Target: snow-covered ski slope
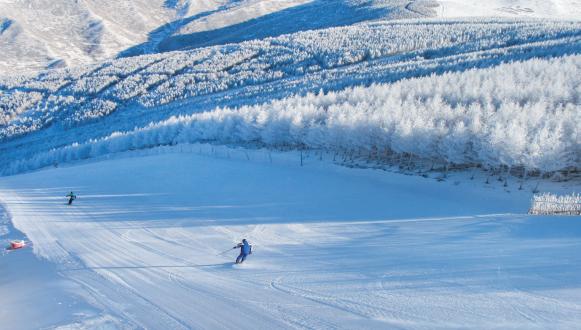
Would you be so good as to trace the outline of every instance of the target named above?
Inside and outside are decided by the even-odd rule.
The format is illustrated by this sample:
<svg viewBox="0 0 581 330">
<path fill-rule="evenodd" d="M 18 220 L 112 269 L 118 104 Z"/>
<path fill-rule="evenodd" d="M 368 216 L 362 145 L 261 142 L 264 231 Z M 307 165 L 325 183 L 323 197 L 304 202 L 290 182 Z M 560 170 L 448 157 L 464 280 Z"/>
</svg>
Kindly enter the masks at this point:
<svg viewBox="0 0 581 330">
<path fill-rule="evenodd" d="M 0 242 L 27 237 L 33 245 L 0 257 L 0 293 L 10 301 L 0 304 L 0 328 L 121 329 L 245 329 L 488 328 L 517 329 L 576 328 L 581 322 L 581 228 L 578 218 L 528 217 L 532 190 L 577 190 L 581 160 L 581 25 L 578 1 L 448 1 L 352 0 L 94 1 L 0 0 Z M 244 266 L 232 266 L 236 251 L 223 252 L 245 237 L 251 241 L 255 252 Z M 387 169 L 394 163 L 424 177 L 334 165 L 335 161 L 345 165 Z M 68 207 L 64 195 L 72 190 L 80 197 Z M 570 180 L 561 186 L 545 179 L 547 172 L 555 179 Z M 469 174 L 448 168 L 481 168 Z M 32 259 L 31 250 L 45 261 Z"/>
<path fill-rule="evenodd" d="M 197 146 L 182 154 L 179 146 L 157 155 L 130 154 L 124 157 L 0 178 L 0 197 L 15 223 L 34 243 L 34 253 L 56 264 L 62 277 L 75 283 L 74 287 L 62 285 L 58 301 L 68 307 L 71 300 L 85 299 L 95 307 L 72 313 L 67 309 L 49 315 L 65 328 L 232 329 L 306 328 L 311 329 L 435 329 L 439 328 L 574 329 L 581 323 L 581 225 L 578 218 L 534 217 L 525 215 L 530 195 L 497 182 L 482 188 L 481 177 L 472 182 L 458 175 L 447 183 L 379 171 L 338 167 L 312 157 L 301 167 L 296 153 L 285 154 L 215 148 Z M 237 251 L 218 255 L 245 237 L 254 245 L 254 252 L 243 266 L 232 266 Z M 4 303 L 0 309 L 13 316 L 1 324 L 6 328 L 31 329 L 30 320 L 19 318 L 17 307 Z M 72 190 L 80 196 L 71 207 L 67 206 L 64 194 Z M 19 296 L 19 292 L 2 292 L 3 296 Z M 33 303 L 26 308 L 42 307 Z"/>
<path fill-rule="evenodd" d="M 9 215 L 0 202 L 0 278 L 0 292 L 3 297 L 3 303 L 0 307 L 0 316 L 1 328 L 36 329 L 46 329 L 80 315 L 79 313 L 97 313 L 99 311 L 73 292 L 83 289 L 73 282 L 60 276 L 57 271 L 58 266 L 46 260 L 39 259 L 33 252 L 31 247 L 33 243 L 28 242 L 25 248 L 17 250 L 6 250 L 5 248 L 10 245 L 10 240 L 22 239 L 26 237 L 14 228 Z"/>
<path fill-rule="evenodd" d="M 447 162 L 472 163 L 494 166 L 524 166 L 545 171 L 552 171 L 578 165 L 579 157 L 577 138 L 579 129 L 579 55 L 581 51 L 581 23 L 564 21 L 483 19 L 475 20 L 433 20 L 385 21 L 296 33 L 277 37 L 186 51 L 173 52 L 106 61 L 93 66 L 43 72 L 39 75 L 6 77 L 0 81 L 0 94 L 3 116 L 0 120 L 0 131 L 3 173 L 8 174 L 74 158 L 83 158 L 110 151 L 85 149 L 78 155 L 54 155 L 53 149 L 74 144 L 84 146 L 92 144 L 91 140 L 165 121 L 171 116 L 213 111 L 220 107 L 236 108 L 290 97 L 288 112 L 299 117 L 285 117 L 276 122 L 292 131 L 305 132 L 291 137 L 283 128 L 278 138 L 262 139 L 245 138 L 243 134 L 217 136 L 197 130 L 194 141 L 278 143 L 347 149 L 362 147 L 360 142 L 332 140 L 332 136 L 318 141 L 312 139 L 321 124 L 325 126 L 329 122 L 319 116 L 304 121 L 292 98 L 299 94 L 338 91 L 356 85 L 386 84 L 379 88 L 364 89 L 349 101 L 359 112 L 351 111 L 343 125 L 353 133 L 352 140 L 358 139 L 357 115 L 385 108 L 372 117 L 381 146 L 367 145 L 367 149 L 382 148 Z M 419 150 L 409 137 L 427 131 L 435 137 L 442 137 L 453 131 L 460 137 L 460 156 L 447 152 L 455 147 L 444 141 L 443 145 Z M 309 109 L 339 108 L 346 98 L 331 95 L 318 101 L 307 98 L 299 102 Z M 149 147 L 148 138 L 124 149 Z M 170 136 L 163 140 L 153 139 L 154 144 L 173 144 L 174 137 Z M 411 107 L 424 114 L 404 111 L 399 118 L 391 113 Z M 523 118 L 508 129 L 504 118 Z M 251 123 L 259 130 L 265 125 L 259 120 Z M 522 150 L 528 146 L 533 149 L 524 156 Z M 400 79 L 420 78 L 403 84 Z M 377 103 L 377 107 L 367 110 L 368 103 Z M 431 114 L 430 108 L 445 112 Z M 485 147 L 476 149 L 471 147 L 475 143 Z M 498 68 L 504 62 L 515 62 Z M 342 95 L 354 94 L 346 90 Z"/>
</svg>

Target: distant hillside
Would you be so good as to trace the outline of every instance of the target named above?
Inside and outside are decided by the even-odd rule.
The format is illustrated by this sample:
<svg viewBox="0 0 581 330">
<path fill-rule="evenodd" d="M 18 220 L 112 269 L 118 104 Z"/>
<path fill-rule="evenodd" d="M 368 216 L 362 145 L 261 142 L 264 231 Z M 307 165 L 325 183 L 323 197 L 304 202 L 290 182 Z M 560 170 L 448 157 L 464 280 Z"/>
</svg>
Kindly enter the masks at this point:
<svg viewBox="0 0 581 330">
<path fill-rule="evenodd" d="M 222 0 L 218 1 L 162 0 L 129 0 L 125 1 L 97 0 L 72 1 L 66 0 L 20 0 L 16 1 L 0 1 L 0 47 L 2 54 L 0 61 L 0 75 L 35 71 L 47 68 L 84 65 L 119 56 L 128 56 L 161 51 L 184 49 L 268 37 L 305 30 L 350 24 L 371 19 L 422 17 L 421 11 L 412 11 L 406 8 L 410 1 L 395 0 L 391 1 L 375 0 Z"/>
<path fill-rule="evenodd" d="M 495 0 L 491 1 L 461 0 L 281 0 L 274 1 L 266 0 L 127 0 L 123 1 L 103 0 L 84 0 L 80 1 L 58 0 L 0 0 L 0 75 L 37 71 L 41 69 L 85 65 L 112 58 L 202 47 L 277 36 L 302 31 L 348 25 L 369 20 L 418 18 L 438 16 L 445 17 L 486 16 L 581 19 L 581 0 Z"/>
</svg>

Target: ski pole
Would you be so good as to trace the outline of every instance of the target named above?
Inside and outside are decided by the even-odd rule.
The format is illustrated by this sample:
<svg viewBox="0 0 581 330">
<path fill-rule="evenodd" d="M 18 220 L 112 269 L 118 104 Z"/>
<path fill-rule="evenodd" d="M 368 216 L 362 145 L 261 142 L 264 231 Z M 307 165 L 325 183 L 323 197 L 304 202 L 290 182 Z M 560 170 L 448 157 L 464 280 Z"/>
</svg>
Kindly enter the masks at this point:
<svg viewBox="0 0 581 330">
<path fill-rule="evenodd" d="M 220 253 L 215 256 L 217 256 L 222 255 L 230 251 L 236 247 L 232 248 L 231 248 Z"/>
</svg>

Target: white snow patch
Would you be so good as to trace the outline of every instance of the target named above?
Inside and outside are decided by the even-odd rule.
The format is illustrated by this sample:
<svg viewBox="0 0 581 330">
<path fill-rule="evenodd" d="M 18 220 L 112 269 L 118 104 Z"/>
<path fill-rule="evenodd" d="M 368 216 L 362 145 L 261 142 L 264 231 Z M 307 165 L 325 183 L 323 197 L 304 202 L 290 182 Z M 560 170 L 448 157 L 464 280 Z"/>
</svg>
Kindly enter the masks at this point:
<svg viewBox="0 0 581 330">
<path fill-rule="evenodd" d="M 440 17 L 480 17 L 487 16 L 510 17 L 526 17 L 553 18 L 581 20 L 581 0 L 489 0 L 485 1 L 477 0 L 437 0 L 440 6 L 436 10 Z"/>
</svg>

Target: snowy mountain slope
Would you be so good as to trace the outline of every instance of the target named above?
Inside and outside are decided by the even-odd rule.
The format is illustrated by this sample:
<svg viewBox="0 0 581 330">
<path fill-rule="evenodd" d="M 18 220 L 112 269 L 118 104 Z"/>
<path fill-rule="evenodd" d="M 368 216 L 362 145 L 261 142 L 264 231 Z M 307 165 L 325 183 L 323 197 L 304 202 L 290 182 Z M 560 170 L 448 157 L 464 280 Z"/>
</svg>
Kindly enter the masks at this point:
<svg viewBox="0 0 581 330">
<path fill-rule="evenodd" d="M 308 30 L 350 25 L 358 22 L 381 19 L 389 20 L 430 16 L 429 11 L 421 11 L 425 7 L 422 1 L 417 1 L 417 10 L 409 10 L 410 1 L 398 0 L 349 0 L 337 1 L 329 0 L 268 2 L 256 1 L 248 1 L 247 5 L 211 14 L 201 19 L 182 24 L 174 33 L 159 44 L 158 51 L 165 51 L 185 49 L 205 46 L 238 42 L 255 39 L 259 39 Z M 264 14 L 257 17 L 257 13 Z"/>
<path fill-rule="evenodd" d="M 182 6 L 188 11 L 181 13 L 179 18 L 160 27 L 151 33 L 148 41 L 121 52 L 121 56 L 131 56 L 185 48 L 195 48 L 211 42 L 215 44 L 234 42 L 233 34 L 239 38 L 254 39 L 254 33 L 241 33 L 240 28 L 231 28 L 238 31 L 227 33 L 223 29 L 261 18 L 267 15 L 312 2 L 312 0 L 292 0 L 276 1 L 246 0 L 244 1 L 231 1 L 215 9 L 202 12 L 191 12 L 189 2 Z M 206 37 L 203 43 L 192 40 L 177 40 L 179 35 L 196 32 L 201 33 L 210 31 L 214 34 L 212 38 Z M 265 36 L 281 34 L 276 23 L 280 23 L 280 19 L 274 22 L 276 26 L 262 26 L 262 32 Z M 294 24 L 296 31 L 307 29 L 305 25 Z M 253 32 L 259 31 L 257 26 Z M 338 4 L 342 1 L 332 1 Z M 306 13 L 311 13 L 307 9 Z"/>
<path fill-rule="evenodd" d="M 11 19 L 0 17 L 0 48 L 2 51 L 2 57 L 0 60 L 0 76 L 12 72 L 24 72 L 44 68 L 55 63 L 55 59 L 50 55 L 48 50 L 43 43 L 31 36 L 25 33 L 19 23 Z M 19 59 L 17 61 L 12 59 Z"/>
<path fill-rule="evenodd" d="M 260 38 L 316 28 L 343 25 L 376 18 L 421 17 L 418 13 L 405 10 L 408 1 L 394 0 L 389 1 L 371 0 L 246 0 L 242 1 L 226 0 L 217 1 L 161 0 L 150 1 L 142 0 L 121 1 L 103 0 L 66 1 L 42 0 L 23 0 L 19 1 L 0 1 L 0 18 L 12 23 L 11 37 L 0 37 L 0 46 L 4 55 L 0 60 L 0 75 L 40 70 L 47 67 L 83 65 L 118 56 L 126 56 L 167 50 L 197 47 L 210 44 L 218 44 Z"/>
<path fill-rule="evenodd" d="M 127 1 L 94 0 L 78 1 L 26 0 L 22 1 L 0 1 L 0 15 L 10 20 L 19 31 L 15 39 L 1 41 L 0 47 L 5 55 L 0 60 L 0 76 L 25 70 L 36 70 L 51 66 L 65 66 L 86 64 L 112 57 L 122 50 L 135 44 L 146 40 L 147 32 L 172 19 L 174 10 L 164 8 L 162 0 L 150 1 L 143 0 Z M 43 55 L 34 57 L 26 55 L 29 52 Z M 22 65 L 22 60 L 26 65 Z"/>
<path fill-rule="evenodd" d="M 75 66 L 89 64 L 118 56 L 129 56 L 162 51 L 185 49 L 257 39 L 308 30 L 348 25 L 358 22 L 380 19 L 420 18 L 439 15 L 445 17 L 472 16 L 501 16 L 579 19 L 581 15 L 581 3 L 577 0 L 553 0 L 549 1 L 523 0 L 484 1 L 462 0 L 439 1 L 429 0 L 281 0 L 274 1 L 260 0 L 222 0 L 218 1 L 162 0 L 149 1 L 141 0 L 122 1 L 102 0 L 65 1 L 45 0 L 25 0 L 13 1 L 0 1 L 0 22 L 10 22 L 7 36 L 2 32 L 6 28 L 0 28 L 0 47 L 4 56 L 0 60 L 0 75 L 37 71 L 49 67 Z"/>
<path fill-rule="evenodd" d="M 438 16 L 445 17 L 502 16 L 503 17 L 524 17 L 557 18 L 579 20 L 581 19 L 581 0 L 493 0 L 489 1 L 471 0 L 438 0 L 439 5 L 436 9 Z"/>
<path fill-rule="evenodd" d="M 333 328 L 338 329 L 433 328 L 575 328 L 581 321 L 581 254 L 579 218 L 533 217 L 522 214 L 529 205 L 529 194 L 512 188 L 507 194 L 499 182 L 484 188 L 472 185 L 466 178 L 456 177 L 460 185 L 378 171 L 349 169 L 310 159 L 301 167 L 296 153 L 288 155 L 269 153 L 205 147 L 201 156 L 196 145 L 187 152 L 145 156 L 139 153 L 128 157 L 40 171 L 34 173 L 0 178 L 0 197 L 16 225 L 34 241 L 34 252 L 56 264 L 64 279 L 76 283 L 74 294 L 88 300 L 99 312 L 83 310 L 71 315 L 64 309 L 52 315 L 67 329 L 98 328 L 103 319 L 113 328 L 183 329 L 192 328 L 257 329 Z M 231 266 L 237 251 L 224 252 L 245 236 L 254 246 L 254 252 L 242 267 Z M 10 303 L 2 306 L 11 316 L 7 328 L 34 328 Z M 66 205 L 63 193 L 72 189 L 80 195 L 71 208 Z M 20 295 L 9 287 L 2 293 L 10 297 Z M 57 295 L 64 306 L 72 301 Z M 58 287 L 67 293 L 67 285 Z"/>
<path fill-rule="evenodd" d="M 528 108 L 511 107 L 512 101 L 521 104 L 535 103 L 535 96 L 543 93 L 542 86 L 555 78 L 555 93 L 547 95 L 550 107 L 540 112 L 549 114 L 559 111 L 575 114 L 579 106 L 578 94 L 574 72 L 558 62 L 530 61 L 535 58 L 548 58 L 581 53 L 581 22 L 495 20 L 465 21 L 430 21 L 388 22 L 365 23 L 353 26 L 304 32 L 273 38 L 194 50 L 112 60 L 87 68 L 48 71 L 37 76 L 3 79 L 0 86 L 4 118 L 0 126 L 4 169 L 25 169 L 38 163 L 25 159 L 38 154 L 46 165 L 46 150 L 107 136 L 116 131 L 129 131 L 152 122 L 163 121 L 171 116 L 213 110 L 217 107 L 251 105 L 307 92 L 338 90 L 355 85 L 368 85 L 372 83 L 392 83 L 401 79 L 441 73 L 447 71 L 463 72 L 469 68 L 482 68 L 482 77 L 491 77 L 494 72 L 487 69 L 508 61 L 525 61 L 512 65 L 521 78 L 514 84 L 506 84 L 504 80 L 490 80 L 493 89 L 506 89 L 507 93 L 492 92 L 492 94 L 508 96 L 490 103 L 491 98 L 483 90 L 443 99 L 453 110 L 458 105 L 468 104 L 493 109 L 508 107 L 522 113 Z M 509 158 L 490 155 L 499 153 L 499 145 L 471 158 L 478 163 L 497 165 L 526 165 L 524 160 L 517 161 L 518 152 Z M 571 140 L 578 127 L 566 130 L 558 148 L 572 152 Z M 526 84 L 537 89 L 529 94 L 521 94 L 519 84 Z M 441 149 L 431 151 L 438 157 L 451 161 Z M 533 133 L 527 139 L 540 139 L 536 134 L 543 130 L 526 128 Z M 402 146 L 385 144 L 385 148 L 392 150 L 407 150 Z M 423 84 L 429 86 L 439 78 L 425 78 Z M 460 80 L 470 83 L 471 75 L 466 73 Z M 577 68 L 577 57 L 571 57 L 572 68 Z M 537 67 L 544 67 L 545 72 L 539 76 Z M 514 142 L 529 133 L 515 136 Z M 309 143 L 305 140 L 293 140 L 297 143 Z M 562 74 L 569 77 L 558 81 Z M 560 165 L 568 167 L 569 160 Z M 458 88 L 453 83 L 448 89 Z M 481 140 L 486 146 L 491 141 Z M 348 144 L 335 147 L 349 148 Z M 489 139 L 485 133 L 481 139 Z"/>
<path fill-rule="evenodd" d="M 0 39 L 0 46 L 4 55 L 0 61 L 0 75 L 26 71 L 33 71 L 51 66 L 76 66 L 114 57 L 122 51 L 141 43 L 149 42 L 156 43 L 171 33 L 173 23 L 187 17 L 203 16 L 205 13 L 222 9 L 238 9 L 250 7 L 248 17 L 253 17 L 294 5 L 297 1 L 278 1 L 287 5 L 268 6 L 268 10 L 252 7 L 245 1 L 187 1 L 179 0 L 171 1 L 163 0 L 147 1 L 143 0 L 119 1 L 102 0 L 68 1 L 26 0 L 22 1 L 0 1 L 0 17 L 5 17 L 13 26 L 15 37 Z"/>
</svg>

